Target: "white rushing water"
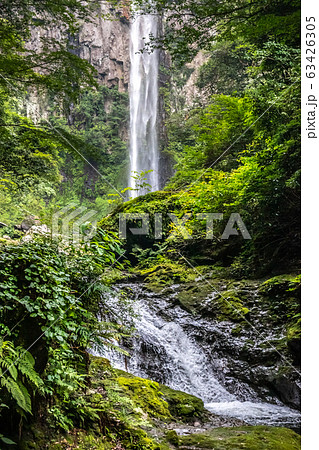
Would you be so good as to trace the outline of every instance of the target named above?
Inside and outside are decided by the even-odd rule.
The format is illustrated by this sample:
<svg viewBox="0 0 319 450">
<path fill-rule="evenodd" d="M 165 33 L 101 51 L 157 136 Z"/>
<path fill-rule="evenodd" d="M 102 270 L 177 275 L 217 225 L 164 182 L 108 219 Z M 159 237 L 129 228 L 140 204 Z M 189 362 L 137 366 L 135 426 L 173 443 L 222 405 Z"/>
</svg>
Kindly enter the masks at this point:
<svg viewBox="0 0 319 450">
<path fill-rule="evenodd" d="M 104 355 L 111 360 L 113 366 L 118 369 L 125 370 L 135 375 L 156 380 L 174 389 L 183 391 L 201 398 L 204 402 L 207 409 L 216 414 L 228 417 L 237 418 L 254 425 L 259 424 L 286 426 L 298 426 L 300 419 L 300 413 L 283 405 L 274 405 L 248 396 L 246 400 L 239 401 L 236 395 L 229 392 L 218 380 L 215 372 L 216 368 L 208 357 L 203 346 L 194 339 L 191 330 L 195 320 L 198 326 L 198 320 L 178 306 L 171 307 L 164 299 L 142 298 L 135 301 L 134 308 L 136 316 L 134 322 L 136 330 L 136 335 L 129 346 L 130 357 L 125 360 L 122 354 L 107 350 Z M 117 312 L 122 309 L 117 302 L 117 296 L 110 295 L 107 300 L 108 309 L 114 313 L 113 318 L 118 318 Z M 205 327 L 206 321 L 199 324 L 204 334 L 208 331 Z M 126 317 L 123 322 L 128 322 Z M 132 285 L 132 293 L 135 287 Z"/>
<path fill-rule="evenodd" d="M 150 190 L 154 191 L 159 189 L 159 178 L 158 174 L 159 162 L 157 127 L 158 105 L 158 83 L 159 61 L 159 51 L 157 50 L 151 53 L 145 51 L 141 53 L 140 50 L 144 48 L 145 40 L 148 41 L 150 36 L 156 37 L 158 33 L 158 19 L 156 15 L 136 15 L 131 23 L 130 40 L 130 58 L 131 62 L 130 77 L 130 180 L 129 185 L 133 188 L 138 190 L 131 191 L 131 198 L 145 193 L 149 190 L 144 188 L 139 189 L 138 183 L 133 177 L 141 172 L 152 170 L 147 175 L 147 183 L 151 186 Z"/>
<path fill-rule="evenodd" d="M 226 391 L 217 380 L 210 367 L 206 356 L 197 343 L 186 333 L 178 322 L 168 322 L 159 316 L 154 309 L 147 307 L 143 302 L 137 302 L 136 307 L 138 318 L 135 324 L 138 334 L 141 338 L 135 339 L 133 344 L 132 355 L 129 361 L 129 367 L 132 372 L 148 378 L 150 369 L 156 372 L 161 371 L 165 376 L 165 384 L 174 389 L 190 393 L 207 401 L 217 400 L 230 401 L 235 400 L 234 396 Z M 153 358 L 157 356 L 157 361 Z"/>
<path fill-rule="evenodd" d="M 261 425 L 265 424 L 275 426 L 282 425 L 290 426 L 295 424 L 296 426 L 300 421 L 300 413 L 285 406 L 275 405 L 263 402 L 259 403 L 248 401 L 233 401 L 229 402 L 222 402 L 206 403 L 204 407 L 215 414 L 240 419 L 252 425 Z"/>
</svg>

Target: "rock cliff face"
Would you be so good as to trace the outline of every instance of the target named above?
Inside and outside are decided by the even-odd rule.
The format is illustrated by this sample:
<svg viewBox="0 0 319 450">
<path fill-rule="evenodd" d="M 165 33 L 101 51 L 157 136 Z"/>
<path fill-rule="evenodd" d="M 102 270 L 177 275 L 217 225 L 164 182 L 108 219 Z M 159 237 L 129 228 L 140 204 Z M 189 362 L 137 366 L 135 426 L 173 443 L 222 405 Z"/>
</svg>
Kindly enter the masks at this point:
<svg viewBox="0 0 319 450">
<path fill-rule="evenodd" d="M 128 9 L 114 10 L 109 3 L 101 1 L 91 20 L 82 23 L 77 35 L 70 37 L 61 25 L 50 29 L 33 28 L 27 47 L 36 52 L 41 51 L 43 37 L 69 45 L 70 51 L 88 62 L 95 68 L 97 80 L 100 85 L 117 90 L 121 93 L 126 93 L 129 89 L 130 67 L 130 26 Z M 49 119 L 50 115 L 48 111 L 49 98 L 43 91 L 40 93 L 32 87 L 29 91 L 28 101 L 23 106 L 28 116 L 36 123 L 42 118 Z M 97 173 L 87 164 L 84 168 L 84 175 L 88 181 L 90 191 L 95 188 L 97 180 Z M 129 132 L 126 120 L 118 128 L 118 138 L 124 143 L 129 141 Z M 105 96 L 104 103 L 104 108 L 107 115 L 111 113 L 115 100 L 116 96 Z M 68 124 L 72 125 L 74 121 L 73 112 L 73 105 L 70 105 L 69 113 L 67 117 Z M 57 104 L 53 114 L 63 114 Z M 123 160 L 127 159 L 127 152 L 123 149 Z M 113 167 L 115 172 L 119 169 L 116 162 Z M 126 179 L 126 175 L 121 172 L 119 176 Z M 97 162 L 93 163 L 100 170 Z"/>
<path fill-rule="evenodd" d="M 96 19 L 91 23 L 84 23 L 80 31 L 78 38 L 78 55 L 92 64 L 99 74 L 99 82 L 109 87 L 118 86 L 119 92 L 124 92 L 128 90 L 130 67 L 129 42 L 129 26 L 128 15 L 124 12 L 120 13 L 116 13 L 110 9 L 110 5 L 101 3 L 99 12 Z M 113 16 L 115 20 L 108 19 L 109 16 Z"/>
<path fill-rule="evenodd" d="M 130 66 L 129 43 L 129 14 L 125 11 L 116 11 L 107 3 L 101 2 L 93 20 L 83 23 L 78 34 L 70 43 L 77 55 L 91 63 L 97 71 L 100 83 L 109 87 L 118 86 L 120 92 L 128 90 Z M 45 30 L 38 27 L 33 30 L 28 47 L 36 51 L 41 48 L 41 37 L 44 36 L 60 41 L 65 40 L 67 36 L 62 28 L 57 27 L 49 30 Z"/>
</svg>

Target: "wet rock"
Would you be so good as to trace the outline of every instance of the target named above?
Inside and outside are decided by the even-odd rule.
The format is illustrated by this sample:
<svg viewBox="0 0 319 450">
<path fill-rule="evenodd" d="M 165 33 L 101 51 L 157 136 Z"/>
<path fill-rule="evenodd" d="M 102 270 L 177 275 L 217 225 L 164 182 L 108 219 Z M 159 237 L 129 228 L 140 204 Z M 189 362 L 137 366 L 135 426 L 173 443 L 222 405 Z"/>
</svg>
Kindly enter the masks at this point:
<svg viewBox="0 0 319 450">
<path fill-rule="evenodd" d="M 298 300 L 295 294 L 298 290 L 299 278 L 290 274 L 265 281 L 239 281 L 213 279 L 213 283 L 221 294 L 214 293 L 212 287 L 201 280 L 170 285 L 161 290 L 150 291 L 150 286 L 138 282 L 127 285 L 131 295 L 133 291 L 144 313 L 144 322 L 137 325 L 139 337 L 132 339 L 129 350 L 132 356 L 128 365 L 128 371 L 133 368 L 136 374 L 140 373 L 163 384 L 171 384 L 174 388 L 188 391 L 202 398 L 213 395 L 209 389 L 203 390 L 203 386 L 211 387 L 213 378 L 239 401 L 265 402 L 281 406 L 282 402 L 290 407 L 300 408 L 300 400 L 297 375 L 293 368 L 294 358 L 291 347 L 299 337 L 300 323 L 291 321 Z M 190 360 L 185 369 L 184 359 L 193 356 L 189 352 L 190 346 L 194 346 L 195 360 Z M 232 306 L 244 313 L 248 310 L 247 321 L 232 310 Z M 180 388 L 176 382 L 180 372 L 185 373 L 185 379 L 181 380 Z M 277 317 L 276 309 L 287 313 Z M 197 365 L 202 365 L 202 370 L 198 369 Z M 190 374 L 187 367 L 191 367 Z"/>
<path fill-rule="evenodd" d="M 272 383 L 276 390 L 281 401 L 288 405 L 298 409 L 300 408 L 301 400 L 301 391 L 300 386 L 295 380 L 289 379 L 286 375 L 282 375 L 272 381 Z"/>
</svg>

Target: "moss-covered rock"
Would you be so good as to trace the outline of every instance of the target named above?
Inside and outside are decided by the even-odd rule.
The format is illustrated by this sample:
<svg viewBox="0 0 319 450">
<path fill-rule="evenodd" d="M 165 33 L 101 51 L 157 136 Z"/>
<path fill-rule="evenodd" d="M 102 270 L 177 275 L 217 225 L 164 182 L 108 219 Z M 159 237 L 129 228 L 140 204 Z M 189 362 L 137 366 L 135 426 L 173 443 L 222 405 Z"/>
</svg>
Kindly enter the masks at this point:
<svg viewBox="0 0 319 450">
<path fill-rule="evenodd" d="M 300 436 L 290 429 L 262 426 L 244 426 L 246 427 L 222 428 L 217 428 L 202 434 L 194 434 L 187 436 L 181 436 L 179 439 L 179 450 L 195 449 L 234 450 L 244 449 L 255 450 L 300 450 Z"/>
<path fill-rule="evenodd" d="M 245 306 L 246 296 L 242 295 L 241 294 L 240 290 L 231 289 L 226 290 L 219 286 L 222 282 L 215 280 L 214 287 L 209 283 L 202 281 L 195 283 L 188 283 L 178 292 L 177 297 L 182 307 L 193 314 L 197 313 L 205 317 L 215 318 L 218 320 L 226 320 L 236 322 L 243 321 L 249 313 L 249 308 Z M 217 286 L 215 290 L 215 285 Z"/>
<path fill-rule="evenodd" d="M 286 274 L 270 278 L 262 283 L 259 289 L 259 295 L 262 301 L 262 306 L 269 311 L 268 318 L 272 322 L 277 325 L 283 325 L 286 331 L 285 336 L 282 340 L 278 349 L 281 352 L 287 347 L 295 365 L 300 365 L 301 333 L 301 301 L 300 296 L 301 292 L 301 275 L 296 275 Z"/>
<path fill-rule="evenodd" d="M 175 430 L 168 430 L 166 433 L 166 438 L 167 442 L 168 442 L 173 445 L 177 447 L 178 447 L 179 443 L 179 438 Z"/>
<path fill-rule="evenodd" d="M 117 383 L 124 388 L 127 394 L 142 411 L 152 417 L 156 417 L 165 420 L 171 419 L 171 415 L 168 407 L 168 403 L 161 397 L 160 385 L 156 382 L 138 377 L 127 377 L 121 376 L 117 378 Z"/>
<path fill-rule="evenodd" d="M 208 412 L 204 409 L 204 404 L 202 400 L 190 394 L 180 391 L 172 389 L 166 386 L 150 380 L 134 376 L 121 370 L 115 370 L 118 375 L 116 382 L 125 389 L 125 392 L 134 403 L 140 407 L 143 412 L 151 417 L 159 418 L 165 422 L 180 421 L 188 422 L 200 418 L 205 417 Z"/>
<path fill-rule="evenodd" d="M 300 275 L 282 275 L 274 277 L 267 280 L 260 285 L 258 294 L 265 308 L 269 309 L 272 322 L 277 323 L 287 322 L 287 319 L 298 319 L 300 314 L 300 296 L 301 284 Z"/>
<path fill-rule="evenodd" d="M 195 282 L 193 283 L 189 283 L 182 285 L 178 292 L 176 297 L 183 309 L 193 314 L 201 314 L 205 315 L 206 308 L 205 301 L 207 296 L 211 294 L 212 290 L 211 286 L 207 283 L 203 282 Z"/>
<path fill-rule="evenodd" d="M 158 257 L 156 261 L 148 267 L 144 269 L 139 269 L 138 273 L 145 278 L 144 279 L 148 288 L 156 292 L 164 288 L 173 284 L 180 283 L 184 283 L 194 281 L 198 275 L 191 269 L 180 263 L 176 261 L 171 261 L 164 257 Z"/>
<path fill-rule="evenodd" d="M 261 284 L 260 288 L 260 292 L 266 295 L 273 295 L 284 294 L 288 292 L 293 292 L 297 290 L 300 290 L 301 276 L 300 274 L 296 275 L 297 274 L 282 274 L 284 275 L 279 275 L 268 279 Z"/>
<path fill-rule="evenodd" d="M 210 309 L 212 310 L 216 308 L 216 315 L 218 320 L 223 320 L 240 321 L 244 320 L 249 313 L 249 309 L 244 305 L 243 300 L 238 292 L 234 290 L 227 290 L 229 291 L 224 291 L 220 294 L 216 295 L 210 302 Z"/>
<path fill-rule="evenodd" d="M 169 410 L 172 416 L 178 420 L 184 421 L 188 421 L 193 418 L 199 418 L 205 416 L 205 411 L 204 404 L 202 400 L 194 396 L 180 391 L 174 390 L 164 385 L 160 385 L 160 389 L 162 393 L 163 397 L 168 404 Z"/>
</svg>

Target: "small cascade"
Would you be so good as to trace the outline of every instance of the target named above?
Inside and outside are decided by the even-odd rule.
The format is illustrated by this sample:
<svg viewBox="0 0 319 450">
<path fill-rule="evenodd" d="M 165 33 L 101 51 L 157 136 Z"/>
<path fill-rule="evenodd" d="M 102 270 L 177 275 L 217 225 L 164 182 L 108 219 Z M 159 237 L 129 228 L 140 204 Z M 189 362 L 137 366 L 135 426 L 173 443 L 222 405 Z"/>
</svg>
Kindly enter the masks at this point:
<svg viewBox="0 0 319 450">
<path fill-rule="evenodd" d="M 133 198 L 148 192 L 148 190 L 155 191 L 159 189 L 159 171 L 158 135 L 157 128 L 158 106 L 158 94 L 159 50 L 154 50 L 151 54 L 147 51 L 141 52 L 139 51 L 144 48 L 145 41 L 151 36 L 157 37 L 159 23 L 156 15 L 136 15 L 131 23 L 130 42 L 130 58 L 131 62 L 130 77 L 130 175 L 129 186 L 137 190 L 131 191 L 131 197 Z M 140 187 L 139 182 L 135 177 L 142 172 L 150 171 L 146 176 L 146 182 L 152 187 Z"/>
<path fill-rule="evenodd" d="M 139 284 L 121 285 L 118 290 L 124 289 L 129 292 L 131 297 L 135 298 L 133 305 L 135 316 L 133 320 L 136 331 L 135 336 L 126 342 L 125 347 L 131 357 L 125 357 L 117 351 L 106 349 L 102 356 L 106 356 L 115 368 L 127 371 L 137 376 L 154 380 L 175 389 L 197 396 L 203 400 L 207 409 L 216 414 L 241 419 L 250 424 L 262 424 L 298 427 L 300 422 L 300 416 L 299 412 L 285 406 L 279 401 L 275 404 L 268 403 L 260 399 L 258 395 L 237 379 L 233 379 L 231 384 L 235 386 L 231 393 L 228 387 L 217 374 L 218 370 L 223 366 L 223 357 L 216 355 L 212 357 L 210 345 L 205 344 L 206 336 L 216 336 L 216 339 L 230 339 L 225 326 L 196 317 L 177 306 L 174 300 L 174 295 L 170 298 L 163 297 L 144 290 Z M 113 294 L 109 295 L 106 301 L 110 319 L 128 324 L 129 320 L 127 312 L 120 303 L 119 296 Z"/>
<path fill-rule="evenodd" d="M 234 396 L 226 391 L 217 380 L 205 354 L 192 337 L 188 335 L 179 322 L 168 321 L 159 316 L 156 310 L 151 304 L 146 305 L 142 302 L 137 302 L 135 306 L 137 317 L 136 323 L 138 338 L 134 339 L 128 364 L 129 371 L 143 377 L 152 378 L 165 384 L 174 389 L 190 393 L 201 398 L 205 401 L 228 401 L 235 400 Z M 123 362 L 119 363 L 123 369 Z"/>
</svg>

